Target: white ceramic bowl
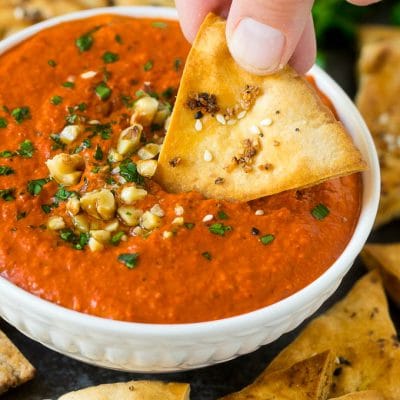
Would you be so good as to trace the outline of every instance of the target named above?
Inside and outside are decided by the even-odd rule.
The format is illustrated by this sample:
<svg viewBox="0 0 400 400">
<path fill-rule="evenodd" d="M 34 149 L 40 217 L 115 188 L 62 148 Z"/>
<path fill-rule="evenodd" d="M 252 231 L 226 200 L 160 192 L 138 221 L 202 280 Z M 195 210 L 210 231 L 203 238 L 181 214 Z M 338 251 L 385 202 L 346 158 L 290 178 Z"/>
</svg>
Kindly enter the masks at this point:
<svg viewBox="0 0 400 400">
<path fill-rule="evenodd" d="M 338 85 L 323 71 L 316 66 L 310 71 L 320 89 L 331 99 L 341 119 L 369 166 L 369 170 L 363 173 L 363 197 L 361 214 L 353 236 L 343 253 L 325 273 L 305 288 L 280 302 L 247 314 L 216 321 L 192 324 L 164 325 L 122 322 L 104 319 L 72 311 L 43 300 L 19 288 L 5 279 L 0 278 L 0 315 L 26 335 L 48 347 L 71 357 L 99 366 L 127 371 L 158 372 L 185 370 L 222 362 L 255 350 L 262 345 L 272 342 L 286 332 L 292 330 L 318 309 L 321 305 L 337 288 L 362 248 L 372 228 L 378 205 L 380 189 L 379 165 L 375 148 L 368 129 L 354 105 Z M 38 32 L 62 22 L 80 19 L 104 13 L 109 13 L 132 16 L 177 19 L 174 9 L 143 7 L 121 7 L 80 12 L 41 23 L 16 34 L 0 43 L 0 54 Z"/>
</svg>

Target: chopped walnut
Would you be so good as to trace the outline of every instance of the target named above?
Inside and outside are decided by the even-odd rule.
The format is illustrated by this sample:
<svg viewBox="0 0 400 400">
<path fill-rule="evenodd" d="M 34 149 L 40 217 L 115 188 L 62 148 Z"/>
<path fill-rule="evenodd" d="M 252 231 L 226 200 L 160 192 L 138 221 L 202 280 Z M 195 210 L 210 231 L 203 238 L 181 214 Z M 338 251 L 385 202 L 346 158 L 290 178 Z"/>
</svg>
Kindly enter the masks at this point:
<svg viewBox="0 0 400 400">
<path fill-rule="evenodd" d="M 219 107 L 217 103 L 217 99 L 215 95 L 203 92 L 192 95 L 190 95 L 186 103 L 187 106 L 192 110 L 200 111 L 203 114 L 209 113 L 210 114 L 214 114 L 219 111 Z"/>
<path fill-rule="evenodd" d="M 250 85 L 246 85 L 245 89 L 241 92 L 240 97 L 240 105 L 243 110 L 249 110 L 254 103 L 257 96 L 258 96 L 260 92 L 260 88 L 256 86 Z"/>
</svg>

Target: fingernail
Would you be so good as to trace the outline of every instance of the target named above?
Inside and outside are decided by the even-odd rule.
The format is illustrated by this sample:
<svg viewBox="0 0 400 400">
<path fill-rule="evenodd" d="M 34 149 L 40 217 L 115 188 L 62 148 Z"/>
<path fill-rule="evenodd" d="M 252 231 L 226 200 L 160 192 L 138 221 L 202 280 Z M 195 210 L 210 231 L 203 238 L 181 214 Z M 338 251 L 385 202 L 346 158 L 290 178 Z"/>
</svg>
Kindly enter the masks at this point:
<svg viewBox="0 0 400 400">
<path fill-rule="evenodd" d="M 282 32 L 270 26 L 259 22 L 251 18 L 247 17 L 242 19 L 228 40 L 229 49 L 232 55 L 240 65 L 251 72 L 259 74 L 267 74 L 281 68 L 281 61 L 285 44 L 285 37 Z"/>
</svg>

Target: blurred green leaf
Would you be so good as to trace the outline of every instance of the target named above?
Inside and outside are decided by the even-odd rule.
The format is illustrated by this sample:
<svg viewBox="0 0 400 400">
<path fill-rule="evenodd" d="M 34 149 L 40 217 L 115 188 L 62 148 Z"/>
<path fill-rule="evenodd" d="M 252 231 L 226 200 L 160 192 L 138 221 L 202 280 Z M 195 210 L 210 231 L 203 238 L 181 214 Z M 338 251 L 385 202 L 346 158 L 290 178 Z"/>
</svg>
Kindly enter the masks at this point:
<svg viewBox="0 0 400 400">
<path fill-rule="evenodd" d="M 392 7 L 391 14 L 391 19 L 394 24 L 400 25 L 400 2 L 398 2 Z"/>
</svg>

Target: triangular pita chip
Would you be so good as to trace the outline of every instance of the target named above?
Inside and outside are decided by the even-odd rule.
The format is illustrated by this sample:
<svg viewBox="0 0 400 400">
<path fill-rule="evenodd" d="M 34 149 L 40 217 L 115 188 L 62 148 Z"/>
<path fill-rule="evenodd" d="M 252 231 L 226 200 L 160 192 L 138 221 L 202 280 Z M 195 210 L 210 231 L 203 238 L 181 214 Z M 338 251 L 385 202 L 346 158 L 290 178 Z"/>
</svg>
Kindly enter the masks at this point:
<svg viewBox="0 0 400 400">
<path fill-rule="evenodd" d="M 175 192 L 199 191 L 207 197 L 246 201 L 291 189 L 310 186 L 331 178 L 366 169 L 360 153 L 333 114 L 323 103 L 310 84 L 289 67 L 276 74 L 262 77 L 247 73 L 236 64 L 228 50 L 225 37 L 225 20 L 210 14 L 201 27 L 186 63 L 169 129 L 160 155 L 156 178 L 168 191 Z"/>
<path fill-rule="evenodd" d="M 299 362 L 286 369 L 276 371 L 265 376 L 261 379 L 238 392 L 224 397 L 223 400 L 244 400 L 248 399 L 257 400 L 326 400 L 328 395 L 334 366 L 333 356 L 330 351 L 326 351 L 305 360 Z"/>
<path fill-rule="evenodd" d="M 397 305 L 400 306 L 400 243 L 395 243 L 393 244 L 369 244 L 365 246 L 361 254 L 363 260 L 366 266 L 370 269 L 378 268 L 383 278 L 383 283 L 390 296 Z"/>
<path fill-rule="evenodd" d="M 9 389 L 22 384 L 32 379 L 35 374 L 35 369 L 29 362 L 8 338 L 4 333 L 0 331 L 0 395 Z"/>
<path fill-rule="evenodd" d="M 376 390 L 382 393 L 387 400 L 400 400 L 400 349 L 396 332 L 388 312 L 388 307 L 380 276 L 376 270 L 368 274 L 358 281 L 348 295 L 324 314 L 313 320 L 303 331 L 298 338 L 277 356 L 263 374 L 267 374 L 287 367 L 298 361 L 330 348 L 336 356 L 337 367 L 334 374 L 331 392 L 331 397 L 339 396 L 356 391 L 367 390 Z"/>
<path fill-rule="evenodd" d="M 329 399 L 332 400 L 386 400 L 382 394 L 376 391 L 360 391 L 362 392 L 357 392 L 348 394 L 340 397 Z"/>
<path fill-rule="evenodd" d="M 87 388 L 66 394 L 60 397 L 59 400 L 144 400 L 189 400 L 190 387 L 188 384 L 176 383 L 168 383 L 152 381 L 130 381 L 132 382 L 108 384 Z"/>
<path fill-rule="evenodd" d="M 359 81 L 359 89 L 356 99 L 356 103 L 370 130 L 377 148 L 381 169 L 382 190 L 380 204 L 376 221 L 376 227 L 400 216 L 400 98 L 399 94 L 400 90 L 400 28 L 392 28 L 388 38 L 379 40 L 380 32 L 370 33 L 369 37 L 363 38 L 368 43 L 362 47 L 358 65 Z"/>
</svg>

